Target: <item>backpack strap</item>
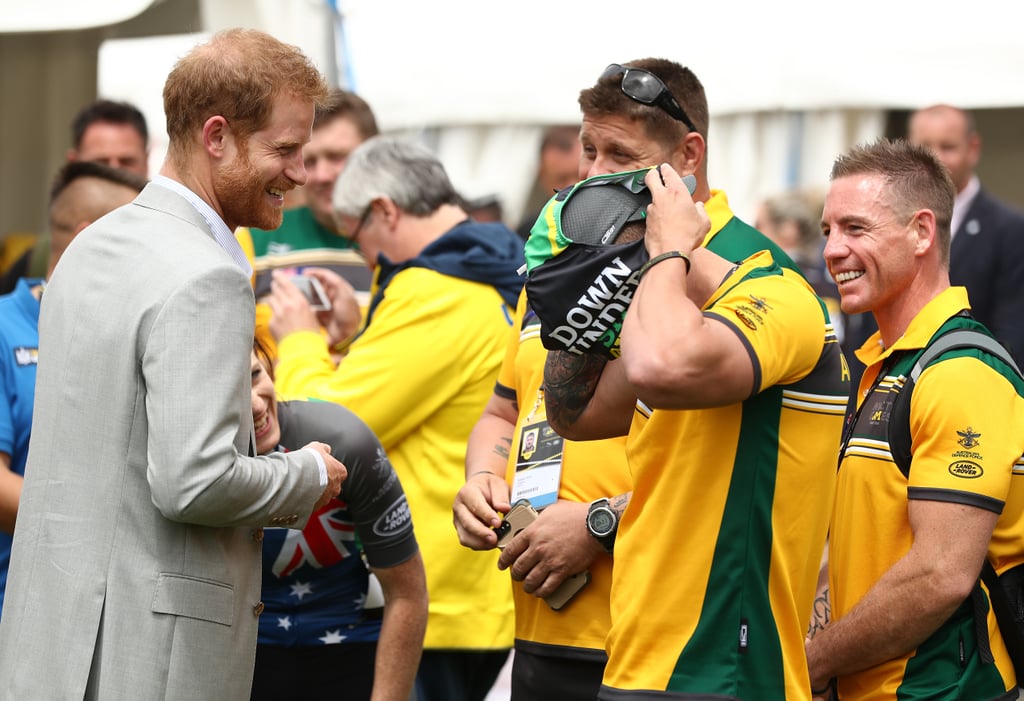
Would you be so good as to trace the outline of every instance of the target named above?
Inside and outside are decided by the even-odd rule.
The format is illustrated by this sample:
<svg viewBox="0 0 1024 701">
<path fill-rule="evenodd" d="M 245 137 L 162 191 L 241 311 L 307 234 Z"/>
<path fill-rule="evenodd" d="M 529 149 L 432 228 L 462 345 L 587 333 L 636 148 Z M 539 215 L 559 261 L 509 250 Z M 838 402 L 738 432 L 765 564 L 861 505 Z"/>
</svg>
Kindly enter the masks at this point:
<svg viewBox="0 0 1024 701">
<path fill-rule="evenodd" d="M 1000 632 L 1014 666 L 1018 685 L 1024 685 L 1024 611 L 1022 611 L 1022 581 L 1024 566 L 1019 566 L 1006 572 L 1000 578 L 986 557 L 981 573 L 981 579 L 987 587 L 991 606 L 995 614 Z M 975 586 L 974 592 L 980 591 L 980 586 Z"/>
<path fill-rule="evenodd" d="M 888 424 L 888 440 L 894 461 L 905 477 L 909 477 L 911 458 L 910 413 L 910 397 L 916 382 L 928 365 L 950 351 L 965 348 L 979 349 L 999 359 L 1013 369 L 1019 377 L 1022 373 L 1007 350 L 993 338 L 975 329 L 953 328 L 934 338 L 916 359 L 904 384 L 894 400 Z M 1019 683 L 1024 679 L 1024 633 L 1021 629 L 1024 604 L 1020 598 L 1021 580 L 1019 576 L 1002 583 L 986 557 L 980 579 L 984 581 L 989 593 L 989 604 L 985 603 L 980 584 L 976 584 L 971 594 L 979 656 L 983 663 L 993 663 L 987 632 L 987 610 L 990 605 L 995 614 L 1000 632 L 1012 660 Z M 1016 594 L 1012 601 L 1006 589 L 1012 589 Z"/>
<path fill-rule="evenodd" d="M 956 328 L 945 332 L 933 339 L 930 343 L 919 355 L 911 369 L 906 381 L 894 400 L 888 424 L 888 441 L 894 461 L 905 477 L 909 476 L 911 458 L 910 415 L 910 397 L 916 382 L 926 367 L 941 356 L 951 351 L 966 348 L 980 349 L 1000 359 L 1020 375 L 1020 370 L 1007 350 L 993 338 L 975 329 Z"/>
<path fill-rule="evenodd" d="M 1020 370 L 1007 350 L 995 339 L 975 329 L 960 328 L 951 330 L 941 335 L 928 346 L 915 363 L 911 371 L 911 380 L 915 382 L 928 364 L 946 352 L 961 348 L 977 348 L 997 357 L 1014 369 L 1015 373 L 1020 374 Z"/>
</svg>

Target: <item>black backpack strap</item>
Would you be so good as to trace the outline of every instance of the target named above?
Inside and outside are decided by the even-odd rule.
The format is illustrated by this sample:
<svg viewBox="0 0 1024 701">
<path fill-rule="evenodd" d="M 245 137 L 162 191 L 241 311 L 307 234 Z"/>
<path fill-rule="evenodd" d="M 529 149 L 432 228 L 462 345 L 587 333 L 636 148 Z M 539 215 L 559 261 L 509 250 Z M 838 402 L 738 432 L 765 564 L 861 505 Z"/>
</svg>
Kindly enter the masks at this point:
<svg viewBox="0 0 1024 701">
<path fill-rule="evenodd" d="M 888 441 L 894 461 L 905 477 L 909 475 L 911 456 L 910 417 L 910 399 L 915 383 L 926 367 L 933 361 L 948 352 L 964 348 L 973 348 L 982 350 L 998 358 L 1014 369 L 1019 376 L 1020 370 L 1007 350 L 993 338 L 975 329 L 957 328 L 948 331 L 935 338 L 920 354 L 911 369 L 909 375 L 894 401 L 890 415 L 888 427 Z"/>
<path fill-rule="evenodd" d="M 888 440 L 894 461 L 905 476 L 909 476 L 911 457 L 910 414 L 910 397 L 917 380 L 930 363 L 950 351 L 965 348 L 980 349 L 999 359 L 1010 367 L 1020 376 L 1020 370 L 1007 350 L 993 338 L 975 329 L 955 328 L 936 337 L 917 357 L 903 386 L 894 401 L 888 425 Z M 986 557 L 980 577 L 989 591 L 989 602 L 996 617 L 999 629 L 1014 666 L 1019 684 L 1024 682 L 1024 566 L 1017 567 L 999 578 Z M 975 620 L 979 658 L 985 663 L 993 662 L 987 631 L 987 608 L 979 583 L 972 591 L 971 597 Z"/>
<path fill-rule="evenodd" d="M 1013 368 L 1016 373 L 1020 375 L 1020 370 L 1007 350 L 995 339 L 975 329 L 960 328 L 949 331 L 941 335 L 928 346 L 915 363 L 911 371 L 911 381 L 915 382 L 928 364 L 932 361 L 948 351 L 963 348 L 977 348 L 997 357 Z"/>
<path fill-rule="evenodd" d="M 1022 586 L 1024 578 L 1024 565 L 1012 569 L 999 577 L 986 557 L 980 577 L 987 587 L 992 608 L 995 614 L 1000 632 L 1014 666 L 1019 686 L 1024 684 L 1024 600 Z M 980 586 L 976 586 L 975 591 L 980 590 Z"/>
<path fill-rule="evenodd" d="M 969 598 L 971 605 L 978 656 L 983 664 L 994 664 L 994 658 L 991 651 L 990 640 L 988 633 L 988 617 L 989 603 L 979 582 L 974 584 Z M 984 563 L 988 566 L 988 560 Z"/>
</svg>

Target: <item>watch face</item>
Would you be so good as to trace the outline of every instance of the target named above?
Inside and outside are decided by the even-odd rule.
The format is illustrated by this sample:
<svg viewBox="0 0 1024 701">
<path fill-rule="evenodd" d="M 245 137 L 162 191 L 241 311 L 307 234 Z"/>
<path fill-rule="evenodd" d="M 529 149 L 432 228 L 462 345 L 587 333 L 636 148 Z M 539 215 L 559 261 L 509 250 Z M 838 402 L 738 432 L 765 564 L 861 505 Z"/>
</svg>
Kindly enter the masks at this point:
<svg viewBox="0 0 1024 701">
<path fill-rule="evenodd" d="M 592 531 L 598 535 L 605 535 L 612 532 L 615 526 L 615 516 L 608 508 L 598 508 L 589 514 L 589 524 Z"/>
</svg>

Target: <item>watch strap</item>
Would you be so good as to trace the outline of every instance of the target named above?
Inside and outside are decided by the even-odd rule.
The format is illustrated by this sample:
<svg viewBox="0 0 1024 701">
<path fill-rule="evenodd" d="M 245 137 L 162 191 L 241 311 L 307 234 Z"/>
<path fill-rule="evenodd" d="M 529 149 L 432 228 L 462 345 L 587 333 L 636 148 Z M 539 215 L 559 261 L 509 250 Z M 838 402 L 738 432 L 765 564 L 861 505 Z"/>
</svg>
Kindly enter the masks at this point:
<svg viewBox="0 0 1024 701">
<path fill-rule="evenodd" d="M 588 510 L 586 523 L 588 532 L 591 536 L 595 538 L 609 554 L 613 553 L 614 545 L 617 532 L 619 518 L 617 513 L 611 507 L 611 501 L 607 498 L 599 498 L 590 503 Z M 591 525 L 591 516 L 597 509 L 606 510 L 612 515 L 614 523 L 612 530 L 605 534 L 600 534 L 594 531 Z"/>
</svg>

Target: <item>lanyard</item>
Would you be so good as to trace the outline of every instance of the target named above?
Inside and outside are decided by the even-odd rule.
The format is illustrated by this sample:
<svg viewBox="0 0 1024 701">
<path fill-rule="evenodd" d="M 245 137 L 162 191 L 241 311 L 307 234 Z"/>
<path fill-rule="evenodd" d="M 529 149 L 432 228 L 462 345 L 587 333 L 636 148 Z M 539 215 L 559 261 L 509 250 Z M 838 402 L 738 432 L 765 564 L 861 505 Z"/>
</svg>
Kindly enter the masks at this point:
<svg viewBox="0 0 1024 701">
<path fill-rule="evenodd" d="M 864 398 L 848 421 L 842 439 L 837 462 L 837 471 L 838 471 L 849 444 L 852 439 L 853 433 L 861 415 L 863 409 L 895 364 L 897 359 L 897 354 L 893 353 L 882 365 L 879 372 Z"/>
</svg>

